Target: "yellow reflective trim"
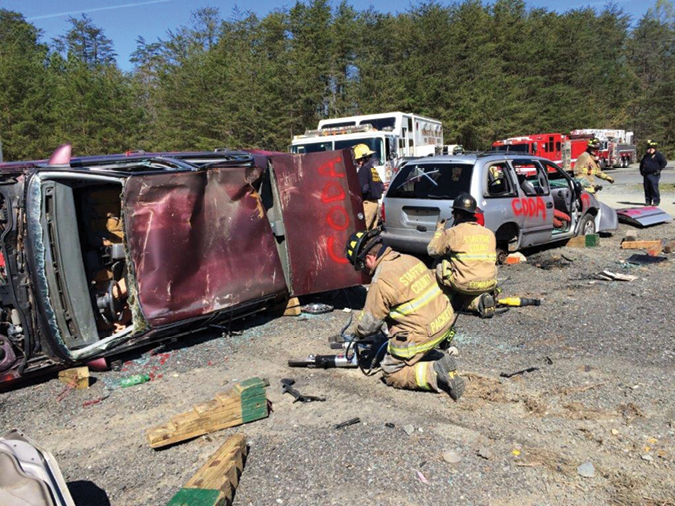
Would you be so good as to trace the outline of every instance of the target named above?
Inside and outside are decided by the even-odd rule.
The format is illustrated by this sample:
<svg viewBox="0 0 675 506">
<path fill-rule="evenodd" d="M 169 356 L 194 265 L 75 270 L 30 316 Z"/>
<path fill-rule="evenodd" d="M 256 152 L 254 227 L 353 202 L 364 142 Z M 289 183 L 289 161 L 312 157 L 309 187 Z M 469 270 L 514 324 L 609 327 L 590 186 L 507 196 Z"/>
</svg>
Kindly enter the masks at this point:
<svg viewBox="0 0 675 506">
<path fill-rule="evenodd" d="M 436 283 L 431 288 L 418 297 L 409 302 L 400 305 L 394 308 L 390 311 L 389 316 L 395 319 L 398 319 L 422 308 L 438 296 L 443 293 Z"/>
<path fill-rule="evenodd" d="M 419 362 L 413 367 L 415 368 L 416 382 L 418 387 L 425 390 L 430 390 L 431 388 L 427 380 L 427 374 L 428 362 Z"/>
<path fill-rule="evenodd" d="M 434 348 L 449 337 L 454 337 L 454 328 L 451 328 L 450 331 L 430 341 L 418 345 L 399 347 L 392 345 L 391 339 L 388 344 L 388 352 L 393 355 L 404 358 L 410 358 L 420 353 L 424 353 Z"/>
<path fill-rule="evenodd" d="M 452 257 L 461 260 L 466 260 L 487 261 L 496 262 L 496 254 L 473 254 L 457 253 L 452 255 Z"/>
</svg>

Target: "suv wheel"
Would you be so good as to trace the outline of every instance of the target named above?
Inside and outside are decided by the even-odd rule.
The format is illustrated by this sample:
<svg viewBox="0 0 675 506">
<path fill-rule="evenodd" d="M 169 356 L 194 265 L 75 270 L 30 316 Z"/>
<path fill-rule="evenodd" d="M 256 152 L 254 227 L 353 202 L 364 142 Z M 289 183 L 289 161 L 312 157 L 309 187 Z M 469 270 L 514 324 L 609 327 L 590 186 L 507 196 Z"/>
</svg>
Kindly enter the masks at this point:
<svg viewBox="0 0 675 506">
<path fill-rule="evenodd" d="M 582 219 L 579 228 L 579 235 L 591 235 L 596 233 L 596 228 L 594 218 L 594 216 L 590 214 L 586 214 Z"/>
</svg>

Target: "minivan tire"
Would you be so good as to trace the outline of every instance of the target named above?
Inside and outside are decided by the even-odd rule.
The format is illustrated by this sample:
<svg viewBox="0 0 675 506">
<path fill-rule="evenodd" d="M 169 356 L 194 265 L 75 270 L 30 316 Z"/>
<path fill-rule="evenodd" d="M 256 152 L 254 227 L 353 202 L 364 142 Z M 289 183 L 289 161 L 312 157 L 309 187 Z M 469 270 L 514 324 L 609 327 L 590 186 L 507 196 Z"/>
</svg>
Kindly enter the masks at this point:
<svg viewBox="0 0 675 506">
<path fill-rule="evenodd" d="M 582 219 L 578 231 L 579 229 L 578 235 L 591 235 L 596 233 L 596 228 L 595 223 L 594 216 L 590 214 L 586 214 Z"/>
</svg>

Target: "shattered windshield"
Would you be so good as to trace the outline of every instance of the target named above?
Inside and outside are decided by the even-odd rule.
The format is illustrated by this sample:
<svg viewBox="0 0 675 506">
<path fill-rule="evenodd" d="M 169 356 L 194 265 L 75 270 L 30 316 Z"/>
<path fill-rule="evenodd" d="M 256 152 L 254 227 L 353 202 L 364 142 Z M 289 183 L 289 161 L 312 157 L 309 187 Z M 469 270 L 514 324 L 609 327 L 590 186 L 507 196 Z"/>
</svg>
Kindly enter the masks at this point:
<svg viewBox="0 0 675 506">
<path fill-rule="evenodd" d="M 384 163 L 383 144 L 381 137 L 371 137 L 369 138 L 361 138 L 335 141 L 335 149 L 340 150 L 346 148 L 350 148 L 358 144 L 366 144 L 371 150 L 375 152 L 375 156 L 378 161 L 378 165 L 382 165 Z"/>
<path fill-rule="evenodd" d="M 328 141 L 326 142 L 316 142 L 292 146 L 291 151 L 292 153 L 301 154 L 320 152 L 326 151 L 330 151 L 334 149 L 332 141 Z"/>
<path fill-rule="evenodd" d="M 473 164 L 443 163 L 428 163 L 418 164 L 410 163 L 403 167 L 394 180 L 388 193 L 387 197 L 398 198 L 453 199 L 462 192 L 469 192 L 473 168 Z"/>
</svg>

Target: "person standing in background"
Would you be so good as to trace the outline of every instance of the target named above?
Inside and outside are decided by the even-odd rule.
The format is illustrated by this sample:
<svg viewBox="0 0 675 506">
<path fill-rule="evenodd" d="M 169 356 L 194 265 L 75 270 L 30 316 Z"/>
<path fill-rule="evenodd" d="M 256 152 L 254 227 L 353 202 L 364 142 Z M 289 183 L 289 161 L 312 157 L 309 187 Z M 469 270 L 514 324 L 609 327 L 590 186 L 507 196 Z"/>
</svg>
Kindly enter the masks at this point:
<svg viewBox="0 0 675 506">
<path fill-rule="evenodd" d="M 659 186 L 660 174 L 667 164 L 667 161 L 663 154 L 655 150 L 658 146 L 655 141 L 647 140 L 647 150 L 640 163 L 640 173 L 644 178 L 643 182 L 645 195 L 645 205 L 648 206 L 660 206 L 660 197 Z"/>
</svg>

